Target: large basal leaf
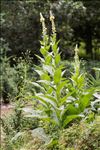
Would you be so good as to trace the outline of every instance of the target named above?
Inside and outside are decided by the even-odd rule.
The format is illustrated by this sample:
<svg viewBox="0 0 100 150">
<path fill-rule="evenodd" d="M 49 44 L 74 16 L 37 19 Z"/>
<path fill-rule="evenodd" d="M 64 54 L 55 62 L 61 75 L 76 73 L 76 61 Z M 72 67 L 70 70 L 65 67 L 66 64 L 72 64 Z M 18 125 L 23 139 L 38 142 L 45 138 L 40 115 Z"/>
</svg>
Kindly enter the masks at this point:
<svg viewBox="0 0 100 150">
<path fill-rule="evenodd" d="M 44 102 L 46 104 L 50 105 L 54 108 L 58 107 L 57 106 L 57 104 L 51 99 L 42 94 L 36 94 L 35 98 L 36 98 L 40 101 Z"/>
<path fill-rule="evenodd" d="M 52 87 L 50 87 L 51 82 L 46 80 L 38 80 L 37 82 L 42 85 L 39 86 L 43 86 L 45 90 L 45 92 L 49 94 L 50 92 L 51 94 L 53 90 Z"/>
<path fill-rule="evenodd" d="M 32 108 L 28 107 L 24 107 L 22 110 L 27 113 L 30 114 L 35 114 L 33 115 L 41 114 L 43 112 L 39 110 L 35 110 Z"/>
<path fill-rule="evenodd" d="M 34 118 L 47 118 L 47 116 L 45 115 L 43 115 L 43 111 L 37 110 L 33 110 L 33 108 L 25 107 L 22 109 L 26 114 L 24 114 L 25 117 Z"/>
<path fill-rule="evenodd" d="M 46 90 L 39 84 L 35 82 L 31 82 L 31 84 L 40 89 L 44 91 Z"/>
<path fill-rule="evenodd" d="M 66 117 L 67 116 L 73 115 L 77 115 L 81 113 L 80 109 L 74 106 L 72 105 L 74 104 L 70 104 L 66 105 L 66 109 L 65 107 L 64 109 L 61 113 L 61 116 L 60 116 L 63 121 Z"/>
<path fill-rule="evenodd" d="M 68 92 L 64 97 L 60 98 L 60 105 L 63 105 L 65 102 L 68 103 L 67 101 L 70 96 L 75 92 L 73 90 L 72 92 Z"/>
<path fill-rule="evenodd" d="M 72 121 L 77 118 L 82 117 L 79 115 L 69 115 L 71 116 L 66 116 L 65 120 L 63 122 L 62 126 L 65 127 Z"/>
<path fill-rule="evenodd" d="M 43 80 L 38 80 L 37 82 L 42 84 L 43 86 L 49 88 L 47 90 L 47 94 L 52 93 L 54 89 L 55 92 L 56 90 L 56 89 L 52 82 L 51 81 Z"/>
<path fill-rule="evenodd" d="M 82 112 L 83 112 L 86 107 L 89 106 L 90 102 L 93 97 L 94 90 L 93 92 L 93 90 L 91 91 L 86 93 L 86 94 L 81 96 L 79 100 L 79 106 Z"/>
<path fill-rule="evenodd" d="M 57 99 L 55 97 L 48 94 L 49 95 L 45 95 L 45 97 L 51 100 L 56 103 L 57 103 Z"/>
<path fill-rule="evenodd" d="M 35 98 L 35 99 L 40 101 L 40 104 L 41 102 L 44 106 L 48 108 L 48 103 L 40 97 L 39 98 L 38 94 L 34 94 L 36 95 L 32 97 Z"/>
</svg>

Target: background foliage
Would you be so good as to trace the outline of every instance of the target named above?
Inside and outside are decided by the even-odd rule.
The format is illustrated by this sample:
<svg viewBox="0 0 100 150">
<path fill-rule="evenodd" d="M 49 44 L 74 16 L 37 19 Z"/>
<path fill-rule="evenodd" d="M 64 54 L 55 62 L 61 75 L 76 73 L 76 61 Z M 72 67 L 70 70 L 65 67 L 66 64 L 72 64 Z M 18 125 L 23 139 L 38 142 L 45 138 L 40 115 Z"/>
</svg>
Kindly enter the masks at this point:
<svg viewBox="0 0 100 150">
<path fill-rule="evenodd" d="M 47 23 L 49 27 L 48 14 L 49 10 L 52 9 L 54 13 L 56 18 L 57 34 L 58 38 L 60 37 L 61 40 L 60 45 L 63 59 L 73 56 L 73 48 L 77 42 L 78 44 L 79 42 L 79 46 L 81 46 L 83 50 L 83 53 L 85 53 L 85 57 L 91 57 L 100 59 L 99 58 L 98 53 L 100 54 L 100 47 L 99 43 L 100 35 L 100 28 L 99 30 L 100 22 L 100 18 L 99 20 L 100 12 L 100 3 L 98 0 L 92 1 L 94 0 L 87 0 L 89 1 L 83 0 L 47 0 L 39 1 L 41 0 L 21 1 L 18 0 L 14 1 L 2 0 L 1 3 L 1 17 L 2 21 L 1 26 L 1 37 L 3 37 L 9 44 L 11 51 L 8 55 L 12 55 L 21 56 L 21 53 L 27 51 L 25 50 L 30 50 L 34 60 L 36 62 L 36 58 L 34 54 L 38 54 L 39 52 L 38 50 L 40 46 L 39 40 L 41 40 L 41 34 L 39 19 L 39 13 L 42 12 L 45 16 L 47 19 Z M 50 27 L 49 28 L 49 32 L 51 32 Z M 95 53 L 94 55 L 92 54 Z"/>
</svg>

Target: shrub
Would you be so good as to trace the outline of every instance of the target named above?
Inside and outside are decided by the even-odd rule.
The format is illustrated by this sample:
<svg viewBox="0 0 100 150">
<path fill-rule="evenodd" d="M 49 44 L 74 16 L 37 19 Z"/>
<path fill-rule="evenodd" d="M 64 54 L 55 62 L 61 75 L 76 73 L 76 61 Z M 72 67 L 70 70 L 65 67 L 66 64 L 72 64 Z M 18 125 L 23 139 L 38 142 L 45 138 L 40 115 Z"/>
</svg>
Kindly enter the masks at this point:
<svg viewBox="0 0 100 150">
<path fill-rule="evenodd" d="M 0 95 L 3 102 L 8 103 L 10 100 L 11 97 L 12 99 L 16 96 L 17 90 L 15 79 L 16 79 L 16 70 L 12 67 L 10 65 L 10 57 L 7 57 L 7 52 L 9 49 L 8 45 L 9 44 L 5 43 L 4 39 L 1 39 L 0 50 L 1 48 L 0 54 L 1 56 L 0 61 L 1 65 L 0 74 L 1 75 L 0 82 L 0 86 L 1 84 L 0 89 L 0 93 L 1 91 Z"/>
<path fill-rule="evenodd" d="M 14 56 L 12 57 L 8 57 L 7 54 L 8 49 L 9 51 L 9 47 L 2 38 L 1 40 L 1 46 L 0 44 L 1 51 L 0 51 L 1 56 L 0 61 L 1 65 L 0 76 L 1 74 L 0 83 L 0 96 L 3 102 L 6 103 L 10 102 L 23 97 L 24 97 L 25 99 L 26 95 L 33 93 L 32 88 L 29 84 L 29 82 L 27 81 L 31 80 L 33 73 L 31 68 L 32 68 L 31 62 L 32 62 L 30 57 L 29 56 L 29 52 L 26 52 L 26 54 L 24 54 L 24 59 L 21 58 L 21 57 L 18 59 L 14 58 Z M 14 63 L 12 67 L 11 65 L 11 59 L 13 59 Z"/>
<path fill-rule="evenodd" d="M 33 129 L 37 127 L 38 125 L 38 119 L 33 119 L 24 117 L 24 115 L 22 109 L 24 105 L 25 104 L 21 102 L 23 101 L 17 101 L 14 108 L 13 107 L 12 114 L 9 115 L 5 117 L 3 117 L 0 119 L 1 121 L 2 129 L 4 136 L 4 140 L 3 138 L 4 143 L 3 145 L 5 149 L 10 150 L 18 149 L 22 146 L 25 141 L 27 141 L 27 138 L 25 138 L 25 133 L 28 137 L 29 136 L 29 132 L 26 131 L 32 129 Z"/>
<path fill-rule="evenodd" d="M 25 97 L 27 100 L 26 96 L 27 98 L 27 95 L 31 95 L 31 93 L 33 94 L 32 86 L 29 84 L 29 82 L 32 78 L 33 81 L 32 77 L 33 73 L 32 69 L 33 65 L 32 67 L 32 61 L 29 55 L 29 51 L 28 51 L 24 54 L 23 55 L 24 59 L 21 57 L 18 59 L 15 58 L 16 66 L 15 64 L 14 68 L 16 71 L 17 72 L 16 77 L 16 82 L 17 90 L 18 90 L 16 94 L 15 100 L 21 99 L 22 101 L 22 99 L 25 100 Z"/>
<path fill-rule="evenodd" d="M 99 139 L 100 141 L 100 120 L 99 122 L 100 117 L 97 117 L 93 123 L 89 124 L 88 124 L 85 122 L 80 122 L 80 124 L 74 124 L 70 127 L 67 129 L 63 129 L 65 130 L 61 131 L 59 140 L 59 149 L 62 150 L 68 149 L 69 150 L 97 150 L 100 148 Z"/>
<path fill-rule="evenodd" d="M 70 127 L 66 129 L 60 130 L 57 132 L 56 130 L 52 132 L 52 136 L 54 136 L 54 133 L 57 138 L 55 141 L 52 141 L 46 145 L 43 141 L 37 138 L 33 138 L 31 134 L 28 132 L 23 132 L 23 135 L 19 134 L 19 136 L 17 139 L 18 133 L 15 137 L 16 139 L 13 144 L 13 150 L 17 150 L 19 148 L 23 150 L 23 149 L 27 150 L 39 150 L 37 149 L 43 150 L 41 149 L 48 150 L 99 150 L 100 146 L 99 142 L 100 140 L 100 117 L 98 116 L 97 116 L 94 121 L 89 124 L 83 121 L 77 124 L 78 123 L 73 123 Z M 47 129 L 50 130 L 50 128 Z"/>
</svg>

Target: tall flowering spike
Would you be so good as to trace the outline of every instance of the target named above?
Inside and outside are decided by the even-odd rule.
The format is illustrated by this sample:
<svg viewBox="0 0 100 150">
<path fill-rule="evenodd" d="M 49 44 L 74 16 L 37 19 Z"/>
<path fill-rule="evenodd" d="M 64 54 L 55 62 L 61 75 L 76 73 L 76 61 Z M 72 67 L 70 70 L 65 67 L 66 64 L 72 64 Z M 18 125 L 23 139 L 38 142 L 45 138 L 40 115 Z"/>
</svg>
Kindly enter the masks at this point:
<svg viewBox="0 0 100 150">
<path fill-rule="evenodd" d="M 75 68 L 76 71 L 78 68 L 78 72 L 80 68 L 80 63 L 78 53 L 79 50 L 77 45 L 76 43 L 75 52 L 75 58 L 74 56 L 75 62 L 75 66 L 76 70 Z"/>
<path fill-rule="evenodd" d="M 45 19 L 42 14 L 41 12 L 40 15 L 40 21 L 42 24 L 42 32 L 44 37 L 47 33 L 47 29 L 45 23 Z"/>
<path fill-rule="evenodd" d="M 79 50 L 77 45 L 76 43 L 75 52 L 75 59 L 78 63 L 79 59 L 78 52 Z"/>
<path fill-rule="evenodd" d="M 55 34 L 56 34 L 56 30 L 54 20 L 55 18 L 51 10 L 50 13 L 50 19 L 52 26 L 52 33 Z"/>
</svg>

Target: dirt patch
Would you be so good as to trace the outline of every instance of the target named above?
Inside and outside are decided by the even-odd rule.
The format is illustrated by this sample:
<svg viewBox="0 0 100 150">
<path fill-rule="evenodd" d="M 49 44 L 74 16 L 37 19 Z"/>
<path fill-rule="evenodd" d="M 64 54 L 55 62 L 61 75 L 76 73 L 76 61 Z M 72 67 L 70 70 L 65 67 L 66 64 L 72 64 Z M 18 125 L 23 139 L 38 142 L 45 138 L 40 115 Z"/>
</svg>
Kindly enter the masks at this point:
<svg viewBox="0 0 100 150">
<path fill-rule="evenodd" d="M 12 104 L 1 104 L 0 107 L 0 117 L 2 118 L 7 117 L 11 114 L 13 113 L 14 107 Z M 2 145 L 3 146 L 4 145 L 5 135 L 2 128 L 2 124 L 0 127 L 0 147 Z"/>
<path fill-rule="evenodd" d="M 1 115 L 0 113 L 1 117 L 1 118 L 5 116 L 7 116 L 11 114 L 12 114 L 14 107 L 13 105 L 9 104 L 1 104 L 0 107 Z"/>
</svg>

